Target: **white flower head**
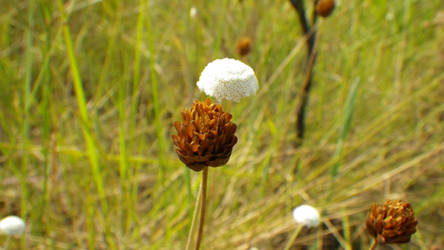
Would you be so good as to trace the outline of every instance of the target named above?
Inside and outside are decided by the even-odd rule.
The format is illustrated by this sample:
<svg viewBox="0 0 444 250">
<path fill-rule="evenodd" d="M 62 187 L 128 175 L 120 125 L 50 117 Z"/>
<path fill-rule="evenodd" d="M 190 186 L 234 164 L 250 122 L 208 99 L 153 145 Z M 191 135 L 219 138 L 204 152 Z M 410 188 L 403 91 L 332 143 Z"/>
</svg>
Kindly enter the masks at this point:
<svg viewBox="0 0 444 250">
<path fill-rule="evenodd" d="M 293 216 L 295 221 L 300 224 L 304 225 L 308 227 L 315 227 L 319 225 L 320 221 L 320 215 L 318 211 L 313 207 L 308 205 L 302 205 L 300 206 L 299 206 L 293 210 Z"/>
<path fill-rule="evenodd" d="M 241 98 L 255 94 L 258 88 L 258 82 L 253 69 L 249 66 L 237 60 L 229 58 L 222 59 L 217 59 L 209 63 L 204 69 L 201 74 L 197 85 L 201 91 L 203 91 L 208 95 L 214 97 L 219 101 L 226 99 L 232 101 L 238 102 Z"/>
<path fill-rule="evenodd" d="M 8 235 L 22 235 L 25 229 L 25 223 L 20 217 L 14 216 L 7 216 L 0 221 L 0 231 L 5 234 Z"/>
<path fill-rule="evenodd" d="M 190 18 L 194 18 L 196 16 L 197 12 L 197 8 L 194 6 L 192 6 L 189 11 L 189 14 Z"/>
</svg>

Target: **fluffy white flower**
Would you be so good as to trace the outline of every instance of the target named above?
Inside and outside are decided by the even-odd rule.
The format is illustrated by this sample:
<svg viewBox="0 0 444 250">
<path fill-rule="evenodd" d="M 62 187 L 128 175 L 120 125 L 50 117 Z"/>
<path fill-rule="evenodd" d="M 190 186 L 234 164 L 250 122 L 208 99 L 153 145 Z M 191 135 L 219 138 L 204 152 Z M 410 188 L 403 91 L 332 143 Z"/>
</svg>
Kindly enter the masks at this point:
<svg viewBox="0 0 444 250">
<path fill-rule="evenodd" d="M 6 217 L 0 221 L 0 231 L 7 235 L 22 235 L 25 229 L 25 223 L 20 217 L 14 216 L 8 216 Z"/>
<path fill-rule="evenodd" d="M 197 12 L 197 8 L 194 6 L 193 5 L 190 9 L 189 14 L 190 18 L 194 18 L 196 16 Z"/>
<path fill-rule="evenodd" d="M 293 210 L 293 216 L 296 222 L 300 224 L 304 225 L 308 227 L 315 227 L 319 225 L 320 221 L 320 217 L 319 213 L 314 207 L 307 205 L 302 205 L 300 206 L 299 206 Z"/>
<path fill-rule="evenodd" d="M 241 98 L 255 94 L 258 88 L 258 82 L 253 69 L 249 66 L 237 60 L 228 58 L 217 59 L 209 63 L 202 72 L 197 85 L 201 91 L 203 91 L 208 95 L 214 97 L 219 101 L 223 99 L 238 102 Z"/>
</svg>

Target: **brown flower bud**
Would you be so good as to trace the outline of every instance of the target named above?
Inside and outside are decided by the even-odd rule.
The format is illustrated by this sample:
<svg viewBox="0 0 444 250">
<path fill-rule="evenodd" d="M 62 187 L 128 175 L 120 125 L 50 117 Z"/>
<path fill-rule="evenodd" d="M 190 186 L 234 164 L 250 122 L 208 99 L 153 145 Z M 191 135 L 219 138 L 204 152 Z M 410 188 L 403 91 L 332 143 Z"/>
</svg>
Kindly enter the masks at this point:
<svg viewBox="0 0 444 250">
<path fill-rule="evenodd" d="M 324 17 L 328 17 L 333 11 L 335 7 L 335 1 L 333 0 L 319 0 L 316 6 L 316 11 L 320 16 Z"/>
<path fill-rule="evenodd" d="M 252 41 L 250 38 L 246 37 L 242 37 L 237 43 L 236 45 L 236 49 L 237 53 L 241 56 L 245 56 L 246 55 L 251 51 L 251 47 Z"/>
<path fill-rule="evenodd" d="M 186 166 L 196 171 L 200 171 L 207 166 L 217 167 L 225 164 L 229 160 L 233 147 L 237 142 L 237 138 L 235 135 L 236 125 L 231 122 L 232 115 L 223 111 L 221 104 L 213 104 L 208 98 L 205 102 L 199 101 L 194 102 L 191 109 L 182 111 L 182 122 L 176 121 L 174 125 L 177 131 L 178 135 L 172 135 L 172 139 L 179 158 Z"/>
<path fill-rule="evenodd" d="M 389 200 L 382 206 L 376 204 L 372 205 L 366 221 L 366 226 L 370 235 L 379 241 L 385 243 L 405 243 L 410 241 L 410 236 L 416 232 L 417 219 L 415 218 L 413 209 L 409 203 L 398 200 L 395 201 Z"/>
</svg>

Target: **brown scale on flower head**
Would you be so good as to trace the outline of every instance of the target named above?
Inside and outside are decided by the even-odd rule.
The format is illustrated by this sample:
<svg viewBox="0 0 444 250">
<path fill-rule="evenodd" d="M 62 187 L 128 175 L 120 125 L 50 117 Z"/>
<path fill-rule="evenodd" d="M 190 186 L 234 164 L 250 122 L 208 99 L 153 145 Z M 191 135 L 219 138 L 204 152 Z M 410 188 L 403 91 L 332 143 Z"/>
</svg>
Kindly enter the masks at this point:
<svg viewBox="0 0 444 250">
<path fill-rule="evenodd" d="M 333 11 L 335 7 L 335 1 L 333 0 L 319 0 L 316 6 L 316 11 L 320 16 L 324 17 L 328 17 Z"/>
<path fill-rule="evenodd" d="M 250 38 L 246 37 L 241 37 L 243 38 L 239 39 L 236 45 L 236 49 L 237 53 L 241 56 L 245 56 L 250 53 L 251 49 L 252 41 Z"/>
<path fill-rule="evenodd" d="M 182 111 L 182 122 L 178 121 L 174 123 L 176 129 L 178 134 L 172 136 L 173 143 L 175 144 L 175 148 L 179 158 L 186 166 L 196 171 L 200 171 L 207 166 L 217 167 L 226 164 L 231 156 L 232 148 L 237 142 L 237 137 L 234 135 L 236 130 L 236 125 L 231 122 L 232 115 L 223 111 L 221 105 L 212 103 L 208 98 L 205 102 L 199 101 L 194 102 L 191 109 Z"/>
<path fill-rule="evenodd" d="M 395 201 L 389 200 L 382 206 L 376 204 L 372 205 L 366 221 L 366 226 L 369 234 L 377 240 L 384 243 L 406 243 L 410 241 L 410 236 L 416 232 L 417 219 L 415 218 L 413 209 L 409 203 L 398 200 Z"/>
</svg>

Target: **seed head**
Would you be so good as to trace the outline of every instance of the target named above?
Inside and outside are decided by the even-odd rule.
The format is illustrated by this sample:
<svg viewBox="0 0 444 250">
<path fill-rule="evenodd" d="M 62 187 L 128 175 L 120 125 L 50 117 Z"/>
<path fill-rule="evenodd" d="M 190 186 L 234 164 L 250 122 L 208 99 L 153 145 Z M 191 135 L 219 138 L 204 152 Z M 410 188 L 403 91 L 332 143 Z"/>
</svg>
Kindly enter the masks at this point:
<svg viewBox="0 0 444 250">
<path fill-rule="evenodd" d="M 209 166 L 216 167 L 224 165 L 230 158 L 233 146 L 237 143 L 237 138 L 235 135 L 236 125 L 231 122 L 232 115 L 223 111 L 221 104 L 213 104 L 208 98 L 205 102 L 199 101 L 194 102 L 191 109 L 182 111 L 182 122 L 178 121 L 174 123 L 176 129 L 178 134 L 171 137 L 175 146 L 176 152 L 180 160 L 188 167 L 196 171 L 201 171 L 204 167 Z"/>
<path fill-rule="evenodd" d="M 242 57 L 247 55 L 249 54 L 251 50 L 252 40 L 248 37 L 243 37 L 237 42 L 236 46 L 236 50 L 238 54 Z"/>
<path fill-rule="evenodd" d="M 377 240 L 386 243 L 406 243 L 410 241 L 410 236 L 416 232 L 417 219 L 415 218 L 413 209 L 409 203 L 398 200 L 388 200 L 381 206 L 376 204 L 372 205 L 366 221 L 366 226 L 369 234 Z"/>
<path fill-rule="evenodd" d="M 226 99 L 232 101 L 238 102 L 241 98 L 255 94 L 258 88 L 258 84 L 257 79 L 253 70 L 251 67 L 237 60 L 228 58 L 217 59 L 209 63 L 204 69 L 201 74 L 197 85 L 201 91 L 203 91 L 208 95 L 214 97 L 219 101 Z"/>
<path fill-rule="evenodd" d="M 8 216 L 6 217 L 0 221 L 0 231 L 5 234 L 8 235 L 22 235 L 25 230 L 25 223 L 20 217 L 16 216 Z"/>
<path fill-rule="evenodd" d="M 299 206 L 293 210 L 293 216 L 295 221 L 300 224 L 304 225 L 308 227 L 315 227 L 319 225 L 320 221 L 320 216 L 318 211 L 314 207 L 307 205 L 302 205 L 300 206 Z"/>
<path fill-rule="evenodd" d="M 333 11 L 335 7 L 335 1 L 333 0 L 319 0 L 316 6 L 316 11 L 320 16 L 324 17 L 328 17 Z"/>
</svg>

